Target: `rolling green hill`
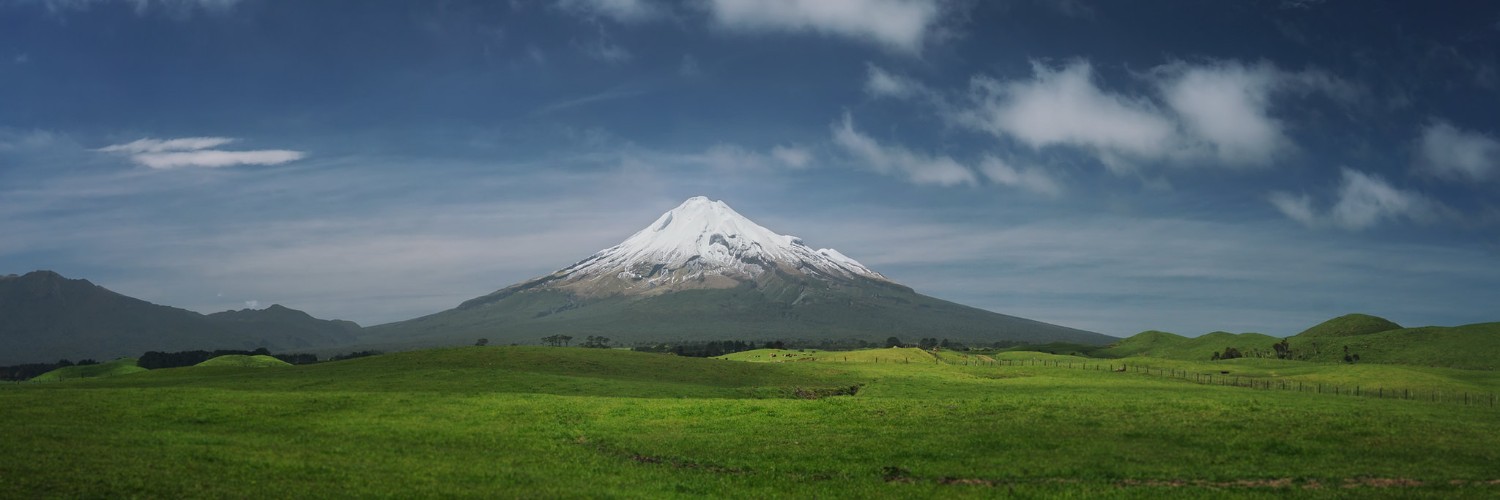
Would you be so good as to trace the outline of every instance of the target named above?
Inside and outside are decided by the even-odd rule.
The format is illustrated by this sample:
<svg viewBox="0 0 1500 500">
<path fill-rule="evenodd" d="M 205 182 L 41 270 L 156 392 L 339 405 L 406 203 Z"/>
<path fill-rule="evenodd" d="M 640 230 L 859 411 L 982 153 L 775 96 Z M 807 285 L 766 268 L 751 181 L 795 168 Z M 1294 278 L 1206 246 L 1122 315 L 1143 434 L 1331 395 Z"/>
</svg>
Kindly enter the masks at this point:
<svg viewBox="0 0 1500 500">
<path fill-rule="evenodd" d="M 1484 370 L 1500 370 L 1500 322 L 1447 327 L 1398 328 L 1370 333 L 1334 336 L 1302 334 L 1291 338 L 1291 347 L 1300 359 L 1329 362 L 1343 362 L 1346 345 L 1350 354 L 1358 354 L 1361 363 L 1399 364 Z"/>
<path fill-rule="evenodd" d="M 1337 317 L 1314 326 L 1296 335 L 1296 337 L 1308 338 L 1317 337 L 1340 337 L 1370 334 L 1402 328 L 1400 325 L 1380 317 L 1356 313 Z"/>
<path fill-rule="evenodd" d="M 136 365 L 136 358 L 121 358 L 109 362 L 91 365 L 73 366 L 62 367 L 34 377 L 30 381 L 41 382 L 51 382 L 87 378 L 109 377 L 113 376 L 144 372 L 149 371 Z"/>
<path fill-rule="evenodd" d="M 1257 351 L 1268 354 L 1272 352 L 1272 345 L 1281 340 L 1277 338 L 1259 333 L 1248 333 L 1234 334 L 1226 332 L 1214 332 L 1191 338 L 1171 333 L 1158 331 L 1146 331 L 1089 353 L 1090 356 L 1107 358 L 1140 357 L 1202 361 L 1208 361 L 1215 352 L 1222 352 L 1228 347 L 1233 347 L 1250 357 Z"/>
<path fill-rule="evenodd" d="M 279 367 L 292 366 L 291 364 L 271 356 L 265 355 L 225 355 L 212 358 L 195 365 L 199 367 L 250 367 L 254 368 Z"/>
</svg>

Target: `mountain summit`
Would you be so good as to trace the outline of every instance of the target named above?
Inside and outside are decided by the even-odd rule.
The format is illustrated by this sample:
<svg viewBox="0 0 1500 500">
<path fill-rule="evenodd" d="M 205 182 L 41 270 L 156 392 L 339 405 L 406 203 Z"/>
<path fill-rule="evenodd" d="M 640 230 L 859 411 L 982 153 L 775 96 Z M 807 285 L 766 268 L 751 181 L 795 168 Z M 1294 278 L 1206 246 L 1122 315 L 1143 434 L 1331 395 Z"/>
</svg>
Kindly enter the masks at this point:
<svg viewBox="0 0 1500 500">
<path fill-rule="evenodd" d="M 554 274 L 555 286 L 589 296 L 616 294 L 644 295 L 691 289 L 733 288 L 743 282 L 777 274 L 795 275 L 848 283 L 860 279 L 888 281 L 885 277 L 832 249 L 812 249 L 797 237 L 778 234 L 755 223 L 736 212 L 725 203 L 700 196 L 690 198 L 620 244 L 597 253 Z"/>
<path fill-rule="evenodd" d="M 988 344 L 999 341 L 1106 343 L 1116 338 L 977 309 L 918 294 L 837 251 L 810 247 L 797 237 L 778 234 L 737 213 L 723 202 L 694 196 L 621 242 L 560 270 L 464 302 L 456 308 L 416 319 L 366 328 L 366 342 L 392 348 L 468 343 L 479 337 L 497 342 L 530 344 L 547 335 L 599 335 L 623 342 L 726 340 L 861 339 L 880 342 L 891 336 L 914 340 L 926 337 L 946 338 L 973 344 Z"/>
</svg>

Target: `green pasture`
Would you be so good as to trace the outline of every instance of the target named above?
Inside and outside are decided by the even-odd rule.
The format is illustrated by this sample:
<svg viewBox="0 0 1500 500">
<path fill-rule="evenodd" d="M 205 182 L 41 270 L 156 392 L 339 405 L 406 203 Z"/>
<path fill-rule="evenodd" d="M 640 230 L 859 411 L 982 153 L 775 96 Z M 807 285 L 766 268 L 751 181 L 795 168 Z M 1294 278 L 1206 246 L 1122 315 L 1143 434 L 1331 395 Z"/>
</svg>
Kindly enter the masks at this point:
<svg viewBox="0 0 1500 500">
<path fill-rule="evenodd" d="M 0 385 L 0 497 L 276 497 L 287 496 L 436 497 L 955 497 L 1042 496 L 1158 498 L 1165 495 L 1203 497 L 1314 496 L 1492 498 L 1500 493 L 1500 410 L 1491 406 L 1222 386 L 1146 371 L 1110 371 L 1124 364 L 1164 369 L 1294 380 L 1413 380 L 1446 390 L 1497 391 L 1500 381 L 1490 372 L 1431 368 L 1242 360 L 1214 363 L 1135 358 L 1104 360 L 1029 352 L 984 355 L 899 349 L 838 352 L 758 350 L 708 360 L 596 348 L 470 347 L 410 352 L 279 369 L 198 366 L 49 384 Z"/>
</svg>

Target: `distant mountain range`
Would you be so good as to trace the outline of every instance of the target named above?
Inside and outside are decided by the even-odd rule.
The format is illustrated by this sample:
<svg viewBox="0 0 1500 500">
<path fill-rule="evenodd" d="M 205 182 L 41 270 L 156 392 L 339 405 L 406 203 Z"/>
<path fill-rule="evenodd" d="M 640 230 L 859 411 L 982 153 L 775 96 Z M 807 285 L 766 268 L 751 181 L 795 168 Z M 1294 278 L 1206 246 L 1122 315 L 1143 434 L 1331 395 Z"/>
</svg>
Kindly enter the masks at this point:
<svg viewBox="0 0 1500 500">
<path fill-rule="evenodd" d="M 921 295 L 833 249 L 814 249 L 796 237 L 777 234 L 740 215 L 723 202 L 695 196 L 620 243 L 549 275 L 519 283 L 465 302 L 452 309 L 416 319 L 367 328 L 364 342 L 393 348 L 471 343 L 482 337 L 494 343 L 533 344 L 546 335 L 565 334 L 580 339 L 594 334 L 622 342 L 704 340 L 857 339 L 880 342 L 893 335 L 911 343 L 928 336 L 984 346 L 997 341 L 1107 343 L 1117 338 L 979 309 Z"/>
<path fill-rule="evenodd" d="M 302 312 L 276 305 L 260 310 L 229 311 L 207 315 L 152 303 L 122 295 L 81 279 L 68 279 L 52 271 L 36 271 L 23 275 L 0 276 L 0 365 L 91 358 L 105 360 L 123 356 L 137 356 L 146 351 L 169 351 L 207 349 L 252 349 L 263 347 L 273 351 L 286 351 L 350 345 L 357 342 L 361 327 L 353 322 L 320 320 Z"/>
</svg>

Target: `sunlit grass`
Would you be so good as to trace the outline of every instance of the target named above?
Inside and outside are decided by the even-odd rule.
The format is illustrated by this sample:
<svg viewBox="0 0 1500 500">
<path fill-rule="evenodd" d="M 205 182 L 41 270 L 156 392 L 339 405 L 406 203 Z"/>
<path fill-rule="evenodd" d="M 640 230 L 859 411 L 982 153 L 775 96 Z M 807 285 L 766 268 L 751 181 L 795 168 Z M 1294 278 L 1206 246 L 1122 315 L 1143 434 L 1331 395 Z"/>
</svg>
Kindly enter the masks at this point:
<svg viewBox="0 0 1500 500">
<path fill-rule="evenodd" d="M 601 350 L 540 348 L 463 348 L 414 352 L 279 369 L 193 367 L 58 384 L 17 384 L 0 389 L 0 417 L 7 421 L 0 451 L 0 496 L 460 496 L 991 496 L 1011 494 L 1153 497 L 1168 491 L 1215 497 L 1276 491 L 1339 493 L 1345 481 L 1355 481 L 1362 496 L 1494 496 L 1497 486 L 1476 483 L 1500 478 L 1500 411 L 1487 407 L 1206 385 L 1173 377 L 1083 368 L 1084 358 L 1031 353 L 1004 353 L 992 358 L 892 348 L 852 352 L 750 351 L 729 357 L 818 360 L 754 363 Z M 1238 370 L 1267 377 L 1404 377 L 1381 368 L 1309 364 L 1306 373 L 1259 360 L 1234 364 Z M 1415 372 L 1444 387 L 1497 388 L 1493 376 L 1421 368 Z M 859 386 L 858 395 L 800 399 L 796 389 Z M 1378 489 L 1371 478 L 1420 482 L 1424 485 Z M 1187 362 L 1168 369 L 1200 368 Z"/>
</svg>

